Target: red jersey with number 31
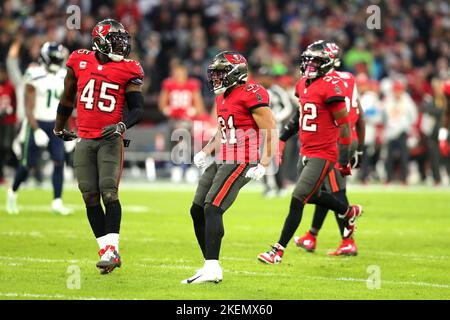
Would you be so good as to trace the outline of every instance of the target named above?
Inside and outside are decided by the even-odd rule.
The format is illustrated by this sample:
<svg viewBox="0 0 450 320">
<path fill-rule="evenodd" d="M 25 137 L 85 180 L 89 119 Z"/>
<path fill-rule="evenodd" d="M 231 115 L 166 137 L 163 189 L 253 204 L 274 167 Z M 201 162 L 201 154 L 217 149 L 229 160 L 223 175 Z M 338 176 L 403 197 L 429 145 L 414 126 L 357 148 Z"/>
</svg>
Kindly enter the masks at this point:
<svg viewBox="0 0 450 320">
<path fill-rule="evenodd" d="M 139 79 L 141 82 L 144 76 L 142 68 L 138 62 L 129 59 L 125 59 L 119 62 L 109 61 L 103 64 L 98 61 L 95 55 L 95 51 L 81 49 L 73 52 L 67 61 L 66 65 L 72 69 L 77 79 L 77 118 L 78 136 L 82 138 L 100 138 L 103 127 L 122 121 L 122 115 L 125 102 L 125 89 L 130 81 Z"/>
<path fill-rule="evenodd" d="M 304 156 L 324 159 L 337 162 L 338 155 L 337 142 L 339 135 L 339 128 L 333 117 L 333 113 L 346 108 L 345 102 L 345 98 L 347 94 L 345 85 L 341 79 L 334 75 L 326 75 L 313 81 L 307 86 L 307 77 L 302 77 L 296 85 L 296 94 L 299 98 L 300 117 L 299 120 L 299 135 L 301 147 L 300 153 Z"/>
<path fill-rule="evenodd" d="M 218 161 L 241 163 L 254 163 L 259 160 L 260 138 L 260 133 L 259 128 L 252 115 L 252 110 L 261 107 L 269 107 L 269 95 L 265 88 L 258 84 L 254 83 L 246 83 L 236 87 L 226 95 L 222 94 L 216 97 L 216 106 L 218 126 L 222 145 L 217 156 Z"/>
</svg>

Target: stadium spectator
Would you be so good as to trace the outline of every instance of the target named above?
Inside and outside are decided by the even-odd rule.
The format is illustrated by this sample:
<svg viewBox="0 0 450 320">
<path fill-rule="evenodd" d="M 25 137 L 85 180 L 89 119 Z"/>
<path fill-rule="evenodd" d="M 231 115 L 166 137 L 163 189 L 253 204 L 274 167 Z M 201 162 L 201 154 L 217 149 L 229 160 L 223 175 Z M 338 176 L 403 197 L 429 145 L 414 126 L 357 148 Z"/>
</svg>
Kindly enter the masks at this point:
<svg viewBox="0 0 450 320">
<path fill-rule="evenodd" d="M 386 161 L 387 183 L 390 183 L 394 178 L 394 165 L 397 157 L 400 161 L 400 179 L 403 184 L 407 184 L 407 180 L 409 153 L 407 142 L 408 134 L 417 120 L 417 111 L 415 103 L 410 96 L 405 90 L 405 85 L 399 80 L 395 80 L 393 84 L 392 93 L 387 94 L 383 102 L 384 112 L 385 135 L 387 146 L 387 157 Z"/>
</svg>

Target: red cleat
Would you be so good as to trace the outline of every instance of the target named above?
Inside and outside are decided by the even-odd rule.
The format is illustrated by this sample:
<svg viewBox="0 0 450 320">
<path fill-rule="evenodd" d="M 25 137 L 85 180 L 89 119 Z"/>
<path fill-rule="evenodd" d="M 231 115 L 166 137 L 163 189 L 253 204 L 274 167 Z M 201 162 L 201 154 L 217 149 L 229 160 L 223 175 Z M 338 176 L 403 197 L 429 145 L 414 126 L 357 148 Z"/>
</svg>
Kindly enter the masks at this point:
<svg viewBox="0 0 450 320">
<path fill-rule="evenodd" d="M 348 226 L 345 227 L 343 237 L 348 238 L 352 236 L 356 228 L 356 222 L 358 218 L 362 215 L 363 211 L 363 210 L 362 206 L 358 205 L 352 205 L 349 210 L 344 217 L 348 222 Z"/>
<path fill-rule="evenodd" d="M 284 252 L 284 247 L 277 243 L 277 244 L 273 245 L 271 249 L 269 251 L 259 254 L 257 258 L 260 261 L 267 264 L 272 264 L 272 265 L 281 263 Z"/>
<path fill-rule="evenodd" d="M 314 252 L 315 250 L 317 241 L 315 236 L 308 231 L 304 236 L 300 237 L 294 237 L 294 241 L 297 246 L 298 247 L 302 248 L 308 252 Z"/>
<path fill-rule="evenodd" d="M 339 256 L 339 255 L 350 256 L 356 256 L 358 252 L 353 238 L 348 238 L 350 239 L 343 239 L 340 246 L 338 247 L 336 251 L 332 252 L 329 252 L 328 255 Z"/>
</svg>

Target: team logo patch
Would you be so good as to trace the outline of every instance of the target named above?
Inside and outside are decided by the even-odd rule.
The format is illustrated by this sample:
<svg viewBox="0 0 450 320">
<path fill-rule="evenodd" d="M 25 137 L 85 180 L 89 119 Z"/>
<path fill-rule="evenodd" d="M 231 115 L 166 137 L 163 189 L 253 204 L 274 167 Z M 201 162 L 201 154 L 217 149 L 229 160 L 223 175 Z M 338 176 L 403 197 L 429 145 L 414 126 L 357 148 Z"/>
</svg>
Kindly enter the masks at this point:
<svg viewBox="0 0 450 320">
<path fill-rule="evenodd" d="M 263 100 L 262 96 L 258 93 L 256 95 L 256 99 L 259 103 L 260 102 Z"/>
<path fill-rule="evenodd" d="M 99 36 L 100 37 L 104 38 L 109 32 L 111 25 L 99 25 L 95 27 L 92 33 L 92 36 L 95 37 Z"/>
<path fill-rule="evenodd" d="M 342 94 L 341 88 L 337 85 L 335 85 L 335 90 L 336 94 Z"/>
<path fill-rule="evenodd" d="M 86 69 L 87 63 L 86 61 L 80 61 L 79 66 L 80 69 Z"/>
<path fill-rule="evenodd" d="M 246 59 L 241 55 L 239 54 L 224 54 L 225 58 L 231 63 L 233 64 L 237 64 L 246 63 Z"/>
</svg>

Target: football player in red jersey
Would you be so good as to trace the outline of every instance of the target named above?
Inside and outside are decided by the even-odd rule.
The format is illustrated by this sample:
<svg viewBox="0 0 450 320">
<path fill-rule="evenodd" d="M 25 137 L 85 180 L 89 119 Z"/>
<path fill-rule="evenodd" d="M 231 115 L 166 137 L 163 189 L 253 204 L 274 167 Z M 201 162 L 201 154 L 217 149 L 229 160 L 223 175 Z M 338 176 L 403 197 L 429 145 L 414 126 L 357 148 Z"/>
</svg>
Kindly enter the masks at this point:
<svg viewBox="0 0 450 320">
<path fill-rule="evenodd" d="M 440 129 L 438 134 L 439 146 L 441 153 L 442 157 L 448 157 L 450 154 L 449 137 L 448 132 L 450 125 L 450 79 L 447 79 L 443 86 L 443 90 L 445 95 L 447 99 L 447 105 L 443 117 L 442 125 Z"/>
<path fill-rule="evenodd" d="M 97 23 L 92 32 L 93 51 L 82 49 L 73 52 L 67 62 L 68 71 L 64 83 L 64 91 L 58 108 L 54 134 L 64 140 L 76 139 L 76 134 L 64 128 L 75 104 L 77 109 L 78 138 L 74 156 L 74 165 L 79 187 L 86 205 L 88 219 L 99 246 L 100 261 L 96 264 L 103 274 L 109 273 L 122 264 L 119 254 L 119 235 L 121 219 L 121 206 L 118 195 L 118 190 L 123 162 L 123 133 L 141 120 L 144 112 L 142 91 L 143 71 L 139 63 L 127 58 L 131 50 L 130 37 L 122 24 L 112 19 L 107 19 Z M 129 111 L 124 119 L 122 115 L 125 101 Z M 100 203 L 101 197 L 105 210 Z"/>
<path fill-rule="evenodd" d="M 338 213 L 340 218 L 346 220 L 346 228 L 351 228 L 362 211 L 362 207 L 358 205 L 349 206 L 338 199 L 330 193 L 320 189 L 324 180 L 337 162 L 337 168 L 342 176 L 351 175 L 349 152 L 351 141 L 350 118 L 345 104 L 346 90 L 345 85 L 340 78 L 329 74 L 333 67 L 334 60 L 329 57 L 325 43 L 318 41 L 308 46 L 301 58 L 304 66 L 305 72 L 296 85 L 296 94 L 299 99 L 299 108 L 296 116 L 285 126 L 280 135 L 280 140 L 285 141 L 298 131 L 301 145 L 297 182 L 292 195 L 289 212 L 284 225 L 279 241 L 268 251 L 258 255 L 258 260 L 265 263 L 272 264 L 280 264 L 285 249 L 300 223 L 304 207 L 308 202 L 325 207 Z"/>
<path fill-rule="evenodd" d="M 350 128 L 352 132 L 352 142 L 350 148 L 350 153 L 352 168 L 359 168 L 362 158 L 365 139 L 365 127 L 364 112 L 360 104 L 354 76 L 350 73 L 337 71 L 333 68 L 328 74 L 341 78 L 347 90 L 347 95 L 345 99 L 346 105 L 350 118 Z M 329 208 L 318 205 L 316 205 L 311 227 L 309 231 L 302 237 L 293 237 L 297 246 L 302 248 L 309 252 L 314 252 L 316 246 L 318 234 L 322 226 Z M 338 224 L 342 238 L 341 244 L 336 251 L 328 253 L 331 255 L 357 255 L 357 248 L 353 237 L 354 225 L 350 229 L 346 229 L 344 220 L 340 219 L 337 213 L 335 213 L 336 220 Z M 334 196 L 345 203 L 349 204 L 346 194 L 346 178 L 340 175 L 338 170 L 334 168 L 325 179 L 323 187 L 327 191 L 333 193 Z M 340 67 L 341 50 L 334 42 L 328 41 L 322 41 L 326 46 L 326 51 L 334 62 L 333 67 Z M 302 70 L 303 74 L 306 71 Z"/>
<path fill-rule="evenodd" d="M 16 123 L 16 101 L 15 88 L 8 78 L 6 67 L 3 63 L 0 63 L 0 185 L 4 185 L 4 178 L 3 171 L 7 158 L 12 150 L 11 149 Z"/>
<path fill-rule="evenodd" d="M 224 51 L 214 57 L 208 68 L 208 79 L 213 90 L 216 95 L 217 133 L 203 149 L 194 156 L 194 163 L 199 167 L 205 167 L 207 162 L 207 156 L 216 153 L 216 161 L 207 167 L 200 179 L 190 211 L 194 226 L 195 234 L 205 260 L 204 265 L 194 276 L 181 282 L 185 284 L 222 281 L 222 271 L 218 260 L 224 229 L 222 216 L 235 200 L 241 188 L 251 180 L 260 180 L 264 175 L 271 161 L 273 151 L 272 146 L 272 139 L 278 140 L 275 121 L 269 107 L 269 96 L 266 90 L 258 84 L 247 82 L 248 72 L 247 60 L 240 53 Z M 260 143 L 264 135 L 262 156 L 259 155 Z"/>
</svg>

